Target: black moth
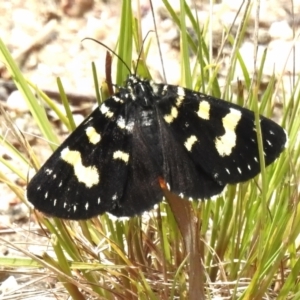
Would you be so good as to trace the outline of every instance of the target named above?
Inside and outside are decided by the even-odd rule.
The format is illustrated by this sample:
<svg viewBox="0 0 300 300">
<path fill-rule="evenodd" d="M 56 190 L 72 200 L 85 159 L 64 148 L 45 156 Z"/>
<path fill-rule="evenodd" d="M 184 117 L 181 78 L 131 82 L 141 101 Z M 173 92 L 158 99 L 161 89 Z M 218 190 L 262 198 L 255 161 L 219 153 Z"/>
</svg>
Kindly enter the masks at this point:
<svg viewBox="0 0 300 300">
<path fill-rule="evenodd" d="M 160 185 L 160 179 L 164 180 L 168 189 L 183 198 L 192 199 L 205 199 L 221 193 L 226 184 L 232 184 L 245 181 L 257 175 L 260 171 L 257 136 L 253 112 L 234 104 L 191 90 L 176 86 L 154 83 L 130 74 L 125 86 L 120 88 L 118 92 L 103 103 L 64 141 L 33 178 L 27 187 L 27 197 L 36 209 L 46 214 L 66 219 L 86 219 L 107 212 L 119 217 L 136 215 L 150 209 L 162 200 L 163 194 Z M 287 137 L 284 129 L 271 120 L 261 116 L 260 121 L 266 165 L 271 164 L 285 148 Z"/>
</svg>

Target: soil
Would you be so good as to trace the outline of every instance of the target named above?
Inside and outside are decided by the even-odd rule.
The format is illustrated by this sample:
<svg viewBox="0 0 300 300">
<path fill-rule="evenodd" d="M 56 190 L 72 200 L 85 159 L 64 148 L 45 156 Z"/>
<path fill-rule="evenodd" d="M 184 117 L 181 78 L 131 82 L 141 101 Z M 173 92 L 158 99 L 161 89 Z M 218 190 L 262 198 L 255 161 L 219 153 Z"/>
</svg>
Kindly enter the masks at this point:
<svg viewBox="0 0 300 300">
<path fill-rule="evenodd" d="M 88 40 L 82 41 L 86 37 L 94 38 L 112 49 L 116 48 L 119 28 L 121 1 L 66 0 L 58 1 L 49 0 L 41 1 L 1 0 L 0 5 L 0 37 L 8 47 L 26 77 L 60 103 L 56 79 L 60 77 L 71 104 L 75 119 L 78 124 L 92 111 L 95 103 L 95 90 L 93 82 L 91 63 L 95 61 L 100 81 L 105 79 L 105 63 L 106 49 L 100 45 Z M 42 251 L 48 240 L 40 235 L 39 227 L 27 208 L 5 183 L 0 183 L 0 256 L 12 257 L 24 255 L 15 247 L 19 247 L 32 251 Z M 284 1 L 273 1 L 272 6 L 266 1 L 262 1 L 262 13 L 268 14 L 260 23 L 259 50 L 258 66 L 262 49 L 269 48 L 269 58 L 265 76 L 266 84 L 275 67 L 276 77 L 289 84 L 294 65 L 288 59 L 288 51 L 293 43 L 292 18 L 291 10 Z M 11 120 L 33 148 L 42 164 L 51 153 L 48 143 L 44 141 L 20 94 L 16 93 L 10 75 L 0 62 L 0 102 Z M 179 37 L 176 25 L 172 22 L 159 0 L 153 2 L 165 69 L 167 83 L 180 84 L 180 77 Z M 218 53 L 222 32 L 222 25 L 232 23 L 239 7 L 236 0 L 233 8 L 230 1 L 220 1 L 214 8 L 214 51 Z M 24 193 L 28 176 L 31 176 L 28 166 L 18 160 L 0 144 L 0 154 L 3 159 L 14 166 L 24 175 L 22 179 L 0 163 L 0 171 L 8 180 L 13 182 L 20 193 Z M 153 40 L 147 61 L 153 80 L 164 82 L 160 58 L 154 35 L 150 33 L 149 39 Z M 42 274 L 34 273 L 31 278 L 22 274 L 22 270 L 10 272 L 4 269 L 0 274 L 0 282 L 11 282 L 12 287 L 19 286 L 39 278 Z M 253 45 L 252 38 L 255 13 L 249 20 L 249 33 L 240 50 L 247 58 L 248 69 L 253 70 Z M 143 36 L 154 29 L 149 1 L 140 1 L 141 5 L 142 26 Z M 20 142 L 15 136 L 2 115 L 0 115 L 0 134 L 24 153 L 26 153 Z M 225 80 L 229 61 L 230 48 L 227 44 L 223 50 L 220 72 L 220 81 Z M 200 22 L 203 26 L 209 16 L 209 1 L 202 1 L 197 7 Z M 62 141 L 68 132 L 48 110 L 48 112 L 54 127 Z M 24 289 L 31 294 L 27 299 L 42 299 L 40 294 L 35 296 L 37 286 L 30 285 Z M 51 278 L 38 281 L 41 286 L 52 285 Z M 294 10 L 296 14 L 300 12 L 298 1 L 294 1 Z M 280 90 L 275 101 L 281 102 Z M 236 73 L 235 79 L 242 78 L 241 73 Z M 4 283 L 0 289 L 0 294 L 4 292 Z M 283 88 L 288 91 L 290 85 L 286 84 Z M 233 34 L 237 29 L 237 25 L 232 28 Z M 279 44 L 281 53 L 276 52 Z M 8 281 L 11 275 L 15 280 Z M 297 30 L 297 18 L 294 23 Z M 280 111 L 276 119 L 280 119 Z M 297 54 L 298 45 L 295 41 Z M 21 296 L 16 292 L 16 298 Z M 175 11 L 179 8 L 174 5 Z"/>
</svg>

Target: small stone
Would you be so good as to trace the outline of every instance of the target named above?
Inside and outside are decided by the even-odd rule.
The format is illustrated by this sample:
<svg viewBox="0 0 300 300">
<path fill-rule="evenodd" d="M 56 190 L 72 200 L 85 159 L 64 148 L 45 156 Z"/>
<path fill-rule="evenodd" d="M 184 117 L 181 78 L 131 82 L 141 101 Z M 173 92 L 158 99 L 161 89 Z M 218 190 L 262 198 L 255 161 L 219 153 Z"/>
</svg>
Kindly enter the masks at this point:
<svg viewBox="0 0 300 300">
<path fill-rule="evenodd" d="M 27 104 L 22 94 L 17 90 L 11 93 L 7 99 L 7 105 L 10 109 L 15 111 L 19 113 L 24 113 L 29 111 Z"/>
<path fill-rule="evenodd" d="M 1 284 L 0 288 L 0 292 L 2 295 L 2 296 L 7 293 L 18 288 L 18 283 L 15 278 L 14 276 L 10 276 Z"/>
<path fill-rule="evenodd" d="M 279 22 L 273 22 L 270 27 L 269 32 L 270 37 L 273 39 L 279 39 L 288 40 L 293 38 L 293 32 L 287 21 L 281 21 Z"/>
</svg>

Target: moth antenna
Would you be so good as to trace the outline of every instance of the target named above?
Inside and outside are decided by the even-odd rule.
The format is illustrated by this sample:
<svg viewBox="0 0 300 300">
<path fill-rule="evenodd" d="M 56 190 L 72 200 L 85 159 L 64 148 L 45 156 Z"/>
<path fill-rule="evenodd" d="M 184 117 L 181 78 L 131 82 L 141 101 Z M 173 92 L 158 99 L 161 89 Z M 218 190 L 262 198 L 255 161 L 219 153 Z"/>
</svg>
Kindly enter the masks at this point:
<svg viewBox="0 0 300 300">
<path fill-rule="evenodd" d="M 129 72 L 129 74 L 133 74 L 132 73 L 129 67 L 123 59 L 113 50 L 108 47 L 108 46 L 101 42 L 95 39 L 87 37 L 88 38 L 84 38 L 81 42 L 83 42 L 85 40 L 90 40 L 95 42 L 99 44 L 115 55 L 118 59 L 122 62 Z"/>
<path fill-rule="evenodd" d="M 162 57 L 162 53 L 160 44 L 160 40 L 159 40 L 156 21 L 154 13 L 154 9 L 153 6 L 152 1 L 148 1 L 150 2 L 152 17 L 153 17 L 153 21 L 155 30 L 156 39 L 158 44 L 158 48 L 160 56 L 160 58 L 162 69 L 164 81 L 167 82 L 166 75 L 165 71 L 164 64 Z"/>
<path fill-rule="evenodd" d="M 149 30 L 145 37 L 143 39 L 141 48 L 137 59 L 137 63 L 135 68 L 134 73 L 136 75 L 139 62 L 143 52 L 144 46 L 145 41 L 150 33 L 151 32 L 153 32 L 153 30 Z"/>
</svg>

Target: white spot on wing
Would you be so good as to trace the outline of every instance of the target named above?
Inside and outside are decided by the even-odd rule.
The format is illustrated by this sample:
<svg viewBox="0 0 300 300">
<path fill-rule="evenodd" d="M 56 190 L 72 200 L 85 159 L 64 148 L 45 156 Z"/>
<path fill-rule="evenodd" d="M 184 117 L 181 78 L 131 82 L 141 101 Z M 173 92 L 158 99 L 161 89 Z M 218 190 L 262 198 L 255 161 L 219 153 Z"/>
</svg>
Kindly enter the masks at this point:
<svg viewBox="0 0 300 300">
<path fill-rule="evenodd" d="M 126 125 L 125 123 L 125 119 L 121 116 L 119 118 L 118 116 L 117 123 L 118 127 L 122 129 L 125 129 Z"/>
<path fill-rule="evenodd" d="M 45 172 L 47 175 L 51 175 L 53 171 L 54 170 L 48 169 L 46 169 Z"/>
<path fill-rule="evenodd" d="M 100 180 L 99 176 L 99 172 L 95 166 L 89 166 L 87 167 L 82 164 L 82 161 L 80 152 L 76 151 L 69 150 L 68 146 L 67 148 L 63 149 L 61 153 L 61 157 L 62 159 L 73 167 L 75 175 L 78 181 L 83 183 L 86 187 L 90 188 L 95 185 L 99 184 Z"/>
<path fill-rule="evenodd" d="M 134 121 L 130 121 L 130 122 L 126 124 L 125 120 L 121 115 L 119 118 L 118 116 L 117 123 L 118 127 L 122 129 L 126 129 L 128 132 L 132 132 L 134 124 Z"/>
<path fill-rule="evenodd" d="M 230 112 L 222 119 L 223 126 L 225 131 L 224 135 L 220 136 L 215 139 L 215 145 L 218 152 L 223 157 L 232 153 L 232 149 L 236 146 L 236 135 L 235 131 L 236 127 L 240 120 L 242 115 L 240 111 L 236 109 L 230 108 Z"/>
<path fill-rule="evenodd" d="M 109 109 L 105 104 L 104 102 L 102 105 L 101 103 L 100 110 L 102 114 L 103 114 L 108 118 L 112 118 L 114 114 Z"/>
<path fill-rule="evenodd" d="M 89 204 L 90 203 L 86 202 L 85 209 L 88 210 L 89 206 Z"/>
<path fill-rule="evenodd" d="M 119 159 L 122 160 L 127 164 L 129 160 L 129 154 L 120 150 L 116 151 L 115 151 L 113 155 L 114 160 L 115 159 Z"/>
<path fill-rule="evenodd" d="M 209 120 L 210 116 L 210 106 L 209 102 L 208 102 L 204 100 L 200 102 L 199 107 L 197 114 L 200 118 L 207 120 Z"/>
<path fill-rule="evenodd" d="M 90 121 L 94 118 L 90 117 L 85 120 L 84 121 L 82 124 L 86 124 L 90 122 Z"/>
<path fill-rule="evenodd" d="M 85 129 L 86 133 L 87 136 L 89 141 L 91 142 L 89 143 L 95 144 L 99 143 L 101 139 L 101 137 L 99 133 L 98 134 L 94 127 L 93 127 L 90 126 Z"/>
<path fill-rule="evenodd" d="M 116 96 L 112 96 L 113 99 L 117 102 L 123 103 L 123 100 L 120 98 Z"/>
<path fill-rule="evenodd" d="M 114 222 L 119 221 L 126 221 L 130 219 L 129 217 L 117 217 L 112 214 L 107 212 L 107 216 L 110 217 L 108 218 Z"/>
<path fill-rule="evenodd" d="M 272 143 L 268 140 L 266 140 L 267 144 L 270 146 L 272 146 Z"/>
<path fill-rule="evenodd" d="M 225 168 L 225 169 L 228 174 L 230 174 L 230 173 L 229 169 Z"/>
<path fill-rule="evenodd" d="M 237 169 L 240 174 L 242 174 L 242 172 L 240 168 L 238 167 Z"/>
<path fill-rule="evenodd" d="M 184 96 L 183 97 L 185 96 L 185 92 L 184 88 L 183 88 L 179 86 L 178 86 L 177 90 L 177 94 L 180 96 Z"/>
<path fill-rule="evenodd" d="M 125 127 L 128 132 L 132 132 L 134 125 L 135 124 L 134 121 L 129 121 L 131 122 L 127 123 L 126 127 Z"/>
<path fill-rule="evenodd" d="M 195 135 L 191 135 L 186 141 L 184 144 L 184 145 L 188 151 L 191 151 L 192 147 L 195 143 L 196 142 L 198 141 L 197 137 Z"/>
</svg>

